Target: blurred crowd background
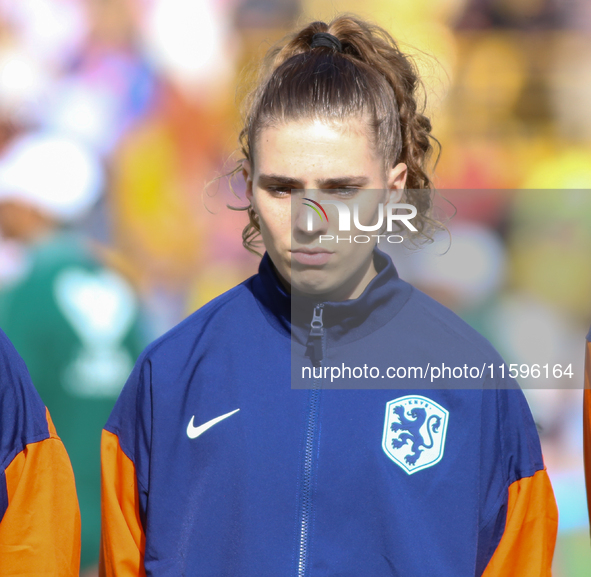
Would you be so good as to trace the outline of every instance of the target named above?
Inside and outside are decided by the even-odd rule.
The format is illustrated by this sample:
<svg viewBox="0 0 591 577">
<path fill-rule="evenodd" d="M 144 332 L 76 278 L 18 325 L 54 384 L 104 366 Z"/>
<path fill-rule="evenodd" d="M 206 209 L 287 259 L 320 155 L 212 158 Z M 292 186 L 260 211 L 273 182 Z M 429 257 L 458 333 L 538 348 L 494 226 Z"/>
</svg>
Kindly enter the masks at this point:
<svg viewBox="0 0 591 577">
<path fill-rule="evenodd" d="M 238 105 L 252 63 L 291 28 L 311 20 L 328 20 L 337 12 L 350 11 L 383 25 L 416 60 L 425 82 L 429 116 L 442 149 L 435 178 L 441 215 L 457 214 L 448 222 L 452 243 L 444 232 L 422 250 L 391 250 L 402 276 L 453 309 L 491 340 L 508 363 L 573 365 L 573 379 L 521 379 L 538 425 L 561 516 L 554 572 L 556 577 L 589 576 L 591 560 L 582 463 L 582 397 L 584 338 L 591 322 L 591 4 L 585 0 L 147 0 L 0 0 L 0 324 L 25 360 L 73 461 L 81 506 L 83 529 L 82 573 L 92 576 L 98 560 L 100 431 L 139 352 L 147 344 L 203 304 L 256 272 L 259 260 L 241 246 L 241 233 L 248 216 L 225 205 L 246 206 L 241 179 L 216 178 L 236 167 L 240 121 Z"/>
</svg>

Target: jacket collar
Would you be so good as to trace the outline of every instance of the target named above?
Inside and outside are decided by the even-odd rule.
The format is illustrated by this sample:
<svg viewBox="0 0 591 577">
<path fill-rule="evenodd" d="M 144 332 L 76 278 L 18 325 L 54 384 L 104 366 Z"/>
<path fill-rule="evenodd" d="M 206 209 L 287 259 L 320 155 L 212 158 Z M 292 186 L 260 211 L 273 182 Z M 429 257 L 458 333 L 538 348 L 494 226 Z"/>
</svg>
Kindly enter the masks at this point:
<svg viewBox="0 0 591 577">
<path fill-rule="evenodd" d="M 372 279 L 359 298 L 339 302 L 329 301 L 318 301 L 312 298 L 292 297 L 285 289 L 266 251 L 259 266 L 259 272 L 254 278 L 253 289 L 254 295 L 268 320 L 277 330 L 289 338 L 294 338 L 301 343 L 305 343 L 311 326 L 314 308 L 319 302 L 323 304 L 323 325 L 326 330 L 328 345 L 333 344 L 350 342 L 364 337 L 388 323 L 401 309 L 409 298 L 412 291 L 412 286 L 400 279 L 391 259 L 387 254 L 376 248 L 373 253 L 374 263 L 378 274 Z"/>
</svg>

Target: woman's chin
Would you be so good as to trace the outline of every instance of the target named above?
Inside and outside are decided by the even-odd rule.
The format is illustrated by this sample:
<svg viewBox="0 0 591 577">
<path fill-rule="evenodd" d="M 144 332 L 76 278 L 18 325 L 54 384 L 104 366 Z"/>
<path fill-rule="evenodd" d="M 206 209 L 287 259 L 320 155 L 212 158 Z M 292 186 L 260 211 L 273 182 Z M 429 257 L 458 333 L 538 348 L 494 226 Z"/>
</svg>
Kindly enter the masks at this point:
<svg viewBox="0 0 591 577">
<path fill-rule="evenodd" d="M 319 297 L 325 297 L 335 292 L 338 287 L 334 284 L 333 279 L 329 279 L 326 273 L 322 275 L 314 274 L 322 271 L 307 271 L 297 272 L 292 270 L 292 281 L 291 283 L 292 293 L 310 298 Z M 327 298 L 324 300 L 331 300 Z"/>
</svg>

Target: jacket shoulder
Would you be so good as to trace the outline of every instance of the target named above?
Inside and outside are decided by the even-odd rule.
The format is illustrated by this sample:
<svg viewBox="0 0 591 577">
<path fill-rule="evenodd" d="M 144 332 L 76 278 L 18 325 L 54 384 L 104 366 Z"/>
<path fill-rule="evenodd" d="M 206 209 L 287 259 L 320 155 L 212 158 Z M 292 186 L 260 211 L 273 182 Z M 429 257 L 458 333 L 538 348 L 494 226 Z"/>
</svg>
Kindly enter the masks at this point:
<svg viewBox="0 0 591 577">
<path fill-rule="evenodd" d="M 188 384 L 185 366 L 196 367 L 207 352 L 218 349 L 219 343 L 244 336 L 242 327 L 257 306 L 250 291 L 251 277 L 203 306 L 146 347 L 139 357 L 118 399 L 104 428 L 118 437 L 122 450 L 134 464 L 139 478 L 146 487 L 147 479 L 146 469 L 150 454 L 147 448 L 150 444 L 154 394 L 161 400 L 174 397 L 184 391 Z"/>
<path fill-rule="evenodd" d="M 191 356 L 197 347 L 203 340 L 216 339 L 227 339 L 237 332 L 239 327 L 243 326 L 251 320 L 253 314 L 258 310 L 250 289 L 253 276 L 215 298 L 200 308 L 148 345 L 138 359 L 138 364 L 164 357 L 168 358 L 172 355 L 177 358 L 184 353 Z"/>
<path fill-rule="evenodd" d="M 408 303 L 407 313 L 411 314 L 415 324 L 421 325 L 417 334 L 430 336 L 435 348 L 440 349 L 443 354 L 460 350 L 470 359 L 479 358 L 483 361 L 499 363 L 504 362 L 501 356 L 487 338 L 481 334 L 451 310 L 423 292 L 413 286 L 413 291 Z"/>
<path fill-rule="evenodd" d="M 19 452 L 28 444 L 46 439 L 50 436 L 44 404 L 32 383 L 28 370 L 24 362 L 4 332 L 0 330 L 0 464 L 2 468 Z"/>
</svg>

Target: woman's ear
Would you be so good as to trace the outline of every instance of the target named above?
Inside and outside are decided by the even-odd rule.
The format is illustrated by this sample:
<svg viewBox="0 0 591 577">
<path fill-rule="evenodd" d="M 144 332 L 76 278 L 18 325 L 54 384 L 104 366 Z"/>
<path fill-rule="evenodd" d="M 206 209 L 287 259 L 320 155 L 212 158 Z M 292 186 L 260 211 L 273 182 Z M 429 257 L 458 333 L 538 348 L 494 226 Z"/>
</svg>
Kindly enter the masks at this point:
<svg viewBox="0 0 591 577">
<path fill-rule="evenodd" d="M 245 194 L 247 199 L 252 203 L 253 193 L 251 167 L 250 161 L 245 159 L 242 164 L 242 174 L 245 180 L 246 186 L 246 190 Z"/>
<path fill-rule="evenodd" d="M 398 163 L 396 166 L 389 170 L 387 182 L 389 191 L 390 191 L 388 203 L 398 203 L 402 198 L 404 193 L 408 171 L 406 164 L 402 163 Z"/>
</svg>

